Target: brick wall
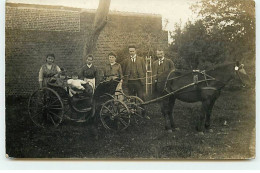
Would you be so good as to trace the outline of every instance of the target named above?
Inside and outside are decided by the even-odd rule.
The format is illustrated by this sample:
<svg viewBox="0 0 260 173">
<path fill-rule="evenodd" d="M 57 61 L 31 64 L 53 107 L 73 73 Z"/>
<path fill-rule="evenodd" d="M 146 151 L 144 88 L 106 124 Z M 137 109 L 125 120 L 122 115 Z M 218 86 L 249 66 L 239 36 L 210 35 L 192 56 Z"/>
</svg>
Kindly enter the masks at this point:
<svg viewBox="0 0 260 173">
<path fill-rule="evenodd" d="M 41 66 L 45 61 L 45 56 L 50 53 L 54 53 L 56 57 L 55 63 L 61 67 L 64 67 L 68 72 L 72 72 L 82 66 L 82 60 L 83 48 L 85 41 L 89 36 L 94 17 L 94 11 L 82 9 L 64 7 L 20 4 L 15 4 L 7 3 L 6 6 L 6 95 L 25 95 L 29 94 L 34 90 L 38 88 L 38 72 Z M 155 15 L 127 13 L 110 12 L 107 25 L 101 33 L 94 52 L 95 60 L 94 64 L 98 67 L 101 72 L 104 64 L 107 63 L 107 54 L 111 51 L 117 52 L 124 49 L 130 44 L 134 44 L 143 49 L 148 49 L 150 42 L 154 45 L 162 44 L 167 47 L 167 33 L 164 32 L 162 37 L 161 16 Z"/>
</svg>

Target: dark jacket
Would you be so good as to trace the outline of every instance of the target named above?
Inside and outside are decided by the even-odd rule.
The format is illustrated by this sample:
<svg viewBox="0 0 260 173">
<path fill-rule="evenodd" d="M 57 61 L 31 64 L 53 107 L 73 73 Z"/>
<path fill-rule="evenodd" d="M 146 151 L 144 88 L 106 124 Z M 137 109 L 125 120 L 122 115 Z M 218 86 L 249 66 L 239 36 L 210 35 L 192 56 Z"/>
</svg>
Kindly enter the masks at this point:
<svg viewBox="0 0 260 173">
<path fill-rule="evenodd" d="M 83 78 L 91 79 L 95 78 L 95 80 L 96 86 L 99 82 L 99 79 L 98 72 L 97 68 L 92 64 L 92 66 L 90 68 L 86 65 L 85 65 L 80 69 L 79 74 L 79 78 L 83 80 L 85 79 Z"/>
<path fill-rule="evenodd" d="M 81 69 L 79 73 L 79 77 L 82 79 L 86 78 L 90 79 L 99 77 L 98 76 L 97 72 L 98 74 L 98 72 L 96 67 L 92 64 L 92 66 L 90 68 L 86 65 L 84 65 Z"/>
<path fill-rule="evenodd" d="M 174 70 L 175 68 L 173 61 L 169 59 L 165 58 L 164 57 L 163 63 L 159 65 L 159 60 L 154 61 L 153 64 L 152 70 L 154 78 L 152 79 L 157 80 L 161 80 L 157 77 L 159 77 L 159 73 L 160 74 L 167 71 Z"/>
<path fill-rule="evenodd" d="M 137 81 L 140 77 L 141 78 L 140 80 L 143 85 L 145 84 L 145 80 L 146 72 L 145 62 L 143 58 L 138 56 L 136 56 L 136 61 L 133 63 L 136 65 L 137 73 L 137 77 L 136 79 Z M 131 68 L 131 64 L 132 62 L 130 57 L 127 57 L 129 58 L 125 60 L 124 65 L 125 70 L 124 68 L 124 70 L 126 82 L 130 79 L 130 73 L 131 69 L 129 68 Z M 136 80 L 134 79 L 132 78 L 131 80 Z"/>
<path fill-rule="evenodd" d="M 117 77 L 121 79 L 123 78 L 123 75 L 121 65 L 118 63 L 113 64 L 115 65 L 107 64 L 106 65 L 104 71 L 104 77 L 106 78 L 113 77 Z"/>
</svg>

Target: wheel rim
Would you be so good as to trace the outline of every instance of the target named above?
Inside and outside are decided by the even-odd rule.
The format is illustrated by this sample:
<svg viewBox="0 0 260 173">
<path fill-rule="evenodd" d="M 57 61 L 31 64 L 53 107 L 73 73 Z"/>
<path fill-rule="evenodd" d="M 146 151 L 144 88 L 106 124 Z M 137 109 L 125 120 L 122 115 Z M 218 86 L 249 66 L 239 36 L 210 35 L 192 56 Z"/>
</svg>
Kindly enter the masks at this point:
<svg viewBox="0 0 260 173">
<path fill-rule="evenodd" d="M 103 104 L 101 109 L 100 111 L 100 115 L 101 121 L 105 128 L 110 130 L 119 131 L 125 130 L 129 125 L 130 123 L 130 113 L 128 108 L 126 104 L 118 100 L 113 100 L 115 99 L 107 101 Z"/>
<path fill-rule="evenodd" d="M 140 104 L 144 103 L 143 100 L 136 96 L 129 96 L 125 99 L 127 99 L 127 104 L 129 108 L 130 112 L 130 113 L 140 117 L 144 117 L 142 115 L 143 108 L 141 108 Z"/>
<path fill-rule="evenodd" d="M 40 90 L 38 90 L 33 93 L 29 99 L 28 110 L 31 120 L 39 127 L 45 128 L 48 127 L 53 127 L 51 126 L 57 127 L 61 122 L 63 118 L 64 110 L 64 106 L 62 101 L 59 95 L 53 90 L 49 88 L 43 88 Z"/>
</svg>

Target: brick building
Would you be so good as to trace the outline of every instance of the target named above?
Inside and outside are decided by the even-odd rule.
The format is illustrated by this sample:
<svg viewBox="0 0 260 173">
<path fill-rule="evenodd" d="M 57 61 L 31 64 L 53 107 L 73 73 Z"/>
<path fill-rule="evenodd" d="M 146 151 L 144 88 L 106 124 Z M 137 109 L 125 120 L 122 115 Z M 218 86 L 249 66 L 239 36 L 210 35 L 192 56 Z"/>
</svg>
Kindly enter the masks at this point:
<svg viewBox="0 0 260 173">
<path fill-rule="evenodd" d="M 26 95 L 30 93 L 38 87 L 38 72 L 41 66 L 45 61 L 45 56 L 50 53 L 54 53 L 56 57 L 55 63 L 70 72 L 74 71 L 82 66 L 83 46 L 90 33 L 95 14 L 94 10 L 57 6 L 35 5 L 7 3 L 6 6 L 6 25 L 5 23 L 6 35 L 6 95 Z M 111 51 L 117 52 L 125 49 L 130 44 L 135 44 L 144 50 L 152 46 L 162 45 L 167 46 L 168 42 L 167 32 L 162 31 L 162 19 L 161 15 L 116 12 L 110 12 L 108 16 L 108 22 L 98 39 L 96 48 L 93 54 L 95 57 L 95 63 L 101 71 L 103 65 L 107 62 L 107 54 Z"/>
</svg>

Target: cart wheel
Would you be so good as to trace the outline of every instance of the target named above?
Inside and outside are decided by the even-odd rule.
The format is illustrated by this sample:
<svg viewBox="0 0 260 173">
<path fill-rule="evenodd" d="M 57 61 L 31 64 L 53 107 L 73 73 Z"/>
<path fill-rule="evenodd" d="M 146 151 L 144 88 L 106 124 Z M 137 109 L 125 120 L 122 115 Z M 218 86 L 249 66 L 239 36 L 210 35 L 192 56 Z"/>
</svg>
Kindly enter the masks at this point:
<svg viewBox="0 0 260 173">
<path fill-rule="evenodd" d="M 129 109 L 132 116 L 130 116 L 134 119 L 137 124 L 141 124 L 142 121 L 144 117 L 143 112 L 145 111 L 144 108 L 143 108 L 139 105 L 145 102 L 140 98 L 136 96 L 127 96 L 126 99 L 126 103 Z"/>
<path fill-rule="evenodd" d="M 57 127 L 61 122 L 63 118 L 64 110 L 64 106 L 62 101 L 59 95 L 53 90 L 49 88 L 43 88 L 36 91 L 30 96 L 28 105 L 28 109 L 29 115 L 33 122 L 39 127 L 45 128 L 55 126 L 53 127 Z"/>
<path fill-rule="evenodd" d="M 130 112 L 127 106 L 124 102 L 117 100 L 111 99 L 113 100 L 109 100 L 103 104 L 101 109 L 100 111 L 100 115 L 101 121 L 105 128 L 111 130 L 117 131 L 121 131 L 125 129 L 129 126 L 130 122 Z"/>
<path fill-rule="evenodd" d="M 77 99 L 71 98 L 69 105 L 70 105 L 71 109 L 71 113 L 67 115 L 66 116 L 67 119 L 78 122 L 88 122 L 91 118 L 93 113 L 94 115 L 95 111 L 94 109 L 93 111 L 94 105 L 94 103 L 91 98 Z"/>
</svg>

